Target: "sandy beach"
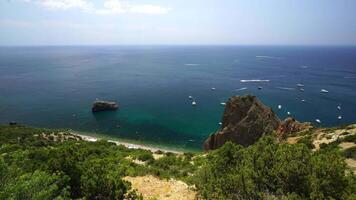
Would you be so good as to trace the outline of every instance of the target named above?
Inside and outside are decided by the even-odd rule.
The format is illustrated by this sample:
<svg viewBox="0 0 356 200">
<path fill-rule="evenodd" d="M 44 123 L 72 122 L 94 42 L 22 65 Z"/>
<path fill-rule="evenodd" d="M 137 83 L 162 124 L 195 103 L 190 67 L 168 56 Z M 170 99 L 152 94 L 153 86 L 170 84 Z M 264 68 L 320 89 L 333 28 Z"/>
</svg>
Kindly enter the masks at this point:
<svg viewBox="0 0 356 200">
<path fill-rule="evenodd" d="M 130 149 L 141 149 L 148 150 L 154 153 L 155 152 L 160 151 L 165 152 L 169 152 L 177 154 L 181 154 L 184 152 L 180 151 L 163 148 L 157 147 L 153 147 L 148 145 L 129 143 L 131 142 L 125 142 L 117 140 L 108 139 L 107 141 L 113 143 L 114 143 L 117 145 L 122 145 Z M 104 138 L 99 137 L 95 136 L 91 136 L 80 133 L 75 132 L 71 132 L 71 134 L 81 137 L 84 141 L 95 142 Z"/>
</svg>

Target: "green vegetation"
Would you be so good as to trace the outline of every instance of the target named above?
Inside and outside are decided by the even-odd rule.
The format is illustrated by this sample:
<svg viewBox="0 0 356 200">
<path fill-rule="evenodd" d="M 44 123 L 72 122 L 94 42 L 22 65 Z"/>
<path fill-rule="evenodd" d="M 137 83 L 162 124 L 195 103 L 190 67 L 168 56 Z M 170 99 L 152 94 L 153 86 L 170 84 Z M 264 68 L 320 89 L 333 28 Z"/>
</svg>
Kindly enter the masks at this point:
<svg viewBox="0 0 356 200">
<path fill-rule="evenodd" d="M 331 151 L 324 150 L 314 153 L 304 144 L 288 145 L 290 144 L 277 144 L 274 138 L 270 137 L 264 137 L 255 144 L 247 148 L 230 143 L 226 143 L 223 147 L 210 153 L 207 157 L 204 165 L 197 173 L 197 187 L 204 199 L 346 199 L 351 198 L 355 189 L 355 177 L 347 168 L 343 157 L 336 151 Z"/>
<path fill-rule="evenodd" d="M 178 179 L 186 179 L 190 173 L 197 169 L 196 167 L 189 163 L 186 156 L 178 156 L 174 154 L 170 154 L 154 161 L 151 151 L 129 149 L 123 146 L 118 146 L 112 143 L 106 141 L 90 142 L 83 141 L 71 134 L 55 130 L 31 128 L 22 126 L 0 126 L 0 199 L 76 199 L 80 198 L 87 199 L 142 199 L 131 188 L 130 183 L 123 180 L 123 176 L 136 176 L 149 174 L 156 175 L 163 178 L 169 178 L 174 177 Z M 146 162 L 145 165 L 134 164 L 130 158 Z"/>
<path fill-rule="evenodd" d="M 356 135 L 349 135 L 345 137 L 342 139 L 342 142 L 351 142 L 356 143 Z"/>
<path fill-rule="evenodd" d="M 353 147 L 349 148 L 343 151 L 343 153 L 344 157 L 348 158 L 352 158 L 352 159 L 356 160 L 356 147 Z"/>
<path fill-rule="evenodd" d="M 347 168 L 342 155 L 354 157 L 354 149 L 342 154 L 337 148 L 325 148 L 313 153 L 307 146 L 311 138 L 300 144 L 292 145 L 276 143 L 274 137 L 264 137 L 255 144 L 246 148 L 228 142 L 222 147 L 205 155 L 190 153 L 178 154 L 159 152 L 161 158 L 155 159 L 150 151 L 130 149 L 106 141 L 90 142 L 82 141 L 79 137 L 63 131 L 55 130 L 32 128 L 21 126 L 0 126 L 0 199 L 122 199 L 143 199 L 132 188 L 129 182 L 125 181 L 122 177 L 129 176 L 153 175 L 162 178 L 174 178 L 196 186 L 201 199 L 354 199 L 356 190 L 355 177 Z"/>
<path fill-rule="evenodd" d="M 298 141 L 298 143 L 305 144 L 309 149 L 313 149 L 314 147 L 313 141 L 312 139 L 312 135 L 308 135 L 304 137 Z"/>
</svg>

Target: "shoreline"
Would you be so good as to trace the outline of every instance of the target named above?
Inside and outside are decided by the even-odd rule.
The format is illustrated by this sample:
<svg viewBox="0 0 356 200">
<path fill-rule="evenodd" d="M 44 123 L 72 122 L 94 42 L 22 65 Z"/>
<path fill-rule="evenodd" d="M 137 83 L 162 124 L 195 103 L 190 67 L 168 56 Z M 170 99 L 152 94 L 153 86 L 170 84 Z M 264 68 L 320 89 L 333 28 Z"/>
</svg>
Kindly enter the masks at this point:
<svg viewBox="0 0 356 200">
<path fill-rule="evenodd" d="M 106 139 L 107 139 L 108 142 L 114 143 L 117 145 L 122 145 L 130 149 L 139 149 L 148 150 L 154 153 L 158 151 L 161 151 L 166 153 L 168 152 L 178 154 L 182 154 L 186 151 L 172 149 L 161 147 L 157 147 L 151 146 L 147 144 L 138 144 L 133 142 L 123 141 L 119 140 L 121 139 L 117 139 L 102 137 L 95 135 L 95 136 L 88 134 L 83 133 L 71 130 L 70 129 L 70 133 L 74 135 L 79 136 L 82 140 L 90 142 L 95 142 L 99 140 Z"/>
</svg>

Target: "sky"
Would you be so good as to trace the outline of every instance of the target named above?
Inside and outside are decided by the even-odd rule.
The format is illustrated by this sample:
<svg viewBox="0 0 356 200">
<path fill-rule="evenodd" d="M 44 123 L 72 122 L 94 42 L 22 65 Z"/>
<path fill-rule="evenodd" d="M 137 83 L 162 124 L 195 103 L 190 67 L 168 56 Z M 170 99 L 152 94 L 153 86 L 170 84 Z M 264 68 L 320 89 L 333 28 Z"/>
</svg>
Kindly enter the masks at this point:
<svg viewBox="0 0 356 200">
<path fill-rule="evenodd" d="M 0 0 L 0 45 L 8 46 L 17 45 L 356 45 L 356 0 L 351 0 Z"/>
</svg>

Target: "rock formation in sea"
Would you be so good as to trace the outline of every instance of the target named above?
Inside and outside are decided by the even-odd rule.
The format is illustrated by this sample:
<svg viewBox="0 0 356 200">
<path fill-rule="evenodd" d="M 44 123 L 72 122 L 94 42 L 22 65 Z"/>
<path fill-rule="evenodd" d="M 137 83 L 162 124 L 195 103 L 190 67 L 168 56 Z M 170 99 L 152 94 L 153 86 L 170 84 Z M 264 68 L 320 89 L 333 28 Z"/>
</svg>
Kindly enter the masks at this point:
<svg viewBox="0 0 356 200">
<path fill-rule="evenodd" d="M 225 142 L 229 141 L 246 146 L 250 145 L 257 141 L 261 137 L 266 134 L 271 133 L 279 127 L 281 123 L 280 119 L 278 118 L 271 108 L 266 106 L 259 101 L 255 96 L 248 95 L 246 96 L 235 96 L 230 98 L 226 105 L 225 110 L 223 115 L 222 124 L 221 130 L 209 136 L 207 140 L 204 143 L 204 150 L 211 150 L 216 149 L 222 146 Z"/>
<path fill-rule="evenodd" d="M 92 108 L 92 112 L 98 112 L 102 111 L 117 110 L 118 108 L 118 104 L 116 102 L 104 101 L 95 101 L 93 104 Z"/>
</svg>

